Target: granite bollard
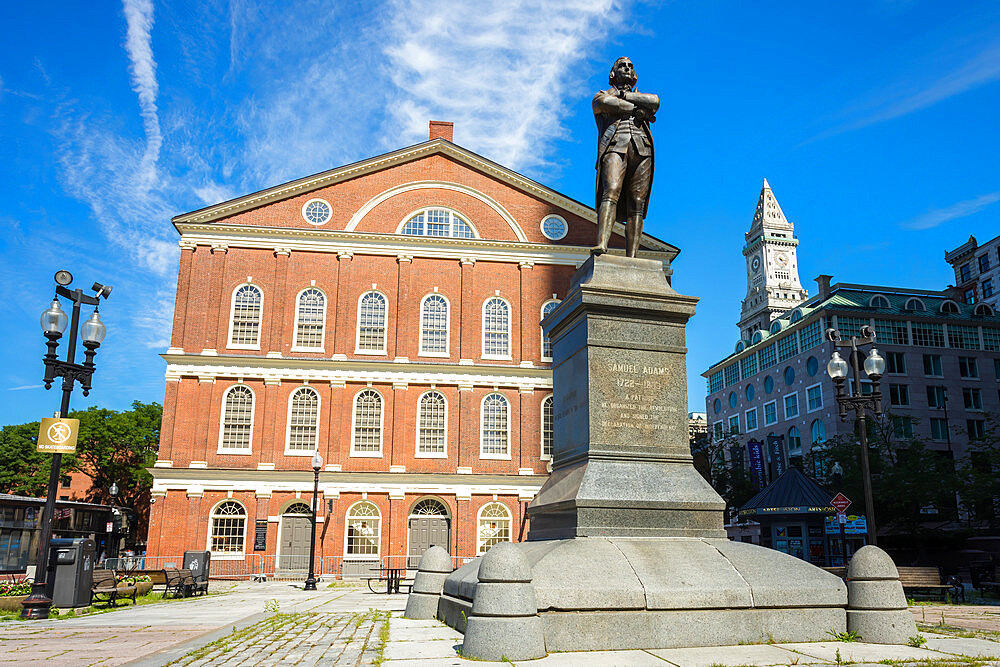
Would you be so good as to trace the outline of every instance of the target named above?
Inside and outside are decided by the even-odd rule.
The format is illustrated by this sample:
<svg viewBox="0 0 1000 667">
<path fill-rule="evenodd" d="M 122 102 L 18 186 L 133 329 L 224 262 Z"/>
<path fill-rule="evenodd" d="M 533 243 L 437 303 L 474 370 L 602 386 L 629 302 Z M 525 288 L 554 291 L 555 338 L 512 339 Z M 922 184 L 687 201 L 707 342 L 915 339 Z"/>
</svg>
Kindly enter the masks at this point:
<svg viewBox="0 0 1000 667">
<path fill-rule="evenodd" d="M 872 545 L 866 545 L 856 552 L 848 567 L 848 592 L 847 629 L 858 634 L 865 643 L 904 644 L 909 638 L 917 635 L 916 624 L 907 607 L 907 603 L 897 569 L 889 555 L 884 551 Z"/>
<path fill-rule="evenodd" d="M 438 602 L 444 587 L 445 578 L 453 571 L 451 559 L 447 551 L 442 546 L 432 546 L 423 553 L 418 565 L 418 571 L 415 577 L 413 586 L 408 596 L 404 617 L 411 619 L 432 619 L 437 616 Z"/>
</svg>

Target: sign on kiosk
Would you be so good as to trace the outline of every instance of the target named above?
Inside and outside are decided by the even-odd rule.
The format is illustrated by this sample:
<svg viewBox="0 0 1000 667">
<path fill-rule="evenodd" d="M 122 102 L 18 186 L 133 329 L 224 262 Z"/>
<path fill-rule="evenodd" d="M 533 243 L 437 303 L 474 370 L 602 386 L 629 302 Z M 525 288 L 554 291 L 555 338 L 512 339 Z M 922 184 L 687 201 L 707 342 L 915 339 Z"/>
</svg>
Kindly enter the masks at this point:
<svg viewBox="0 0 1000 667">
<path fill-rule="evenodd" d="M 41 420 L 37 446 L 37 450 L 44 453 L 57 454 L 75 453 L 76 448 L 79 424 L 79 419 L 63 418 L 45 418 Z"/>
</svg>

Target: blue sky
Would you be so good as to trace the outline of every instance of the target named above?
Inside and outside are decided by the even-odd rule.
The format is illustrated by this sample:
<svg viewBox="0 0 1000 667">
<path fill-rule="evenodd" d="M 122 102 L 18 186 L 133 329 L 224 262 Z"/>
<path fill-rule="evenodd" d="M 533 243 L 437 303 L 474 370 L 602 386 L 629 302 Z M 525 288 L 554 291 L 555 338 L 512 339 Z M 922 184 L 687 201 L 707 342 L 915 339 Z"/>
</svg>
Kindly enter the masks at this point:
<svg viewBox="0 0 1000 667">
<path fill-rule="evenodd" d="M 798 234 L 800 277 L 812 293 L 816 274 L 832 273 L 836 280 L 941 289 L 954 278 L 942 255 L 974 234 L 982 242 L 1000 233 L 1000 3 L 903 1 L 837 3 L 659 2 L 448 2 L 170 2 L 126 0 L 118 3 L 3 3 L 0 12 L 6 42 L 0 53 L 0 278 L 5 286 L 3 365 L 0 369 L 0 425 L 38 419 L 58 407 L 58 394 L 40 388 L 44 342 L 36 322 L 51 295 L 53 271 L 68 268 L 81 286 L 96 280 L 116 287 L 102 314 L 109 327 L 90 398 L 75 394 L 74 405 L 125 408 L 133 400 L 160 401 L 178 252 L 171 215 L 420 141 L 430 118 L 455 121 L 455 141 L 582 201 L 592 201 L 595 131 L 589 102 L 617 55 L 629 55 L 636 64 L 641 90 L 659 93 L 656 176 L 646 230 L 683 249 L 675 267 L 675 288 L 702 298 L 689 330 L 690 409 L 703 410 L 704 382 L 699 373 L 732 350 L 745 284 L 742 245 L 765 176 Z"/>
</svg>

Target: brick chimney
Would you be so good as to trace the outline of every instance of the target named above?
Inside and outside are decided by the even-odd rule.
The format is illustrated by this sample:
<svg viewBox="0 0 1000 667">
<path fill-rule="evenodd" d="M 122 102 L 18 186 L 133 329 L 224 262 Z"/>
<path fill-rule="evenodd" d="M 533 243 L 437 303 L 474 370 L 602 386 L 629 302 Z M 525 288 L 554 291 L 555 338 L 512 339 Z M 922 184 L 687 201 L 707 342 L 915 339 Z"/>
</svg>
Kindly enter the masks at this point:
<svg viewBox="0 0 1000 667">
<path fill-rule="evenodd" d="M 815 280 L 818 286 L 819 292 L 819 297 L 821 301 L 826 299 L 830 295 L 831 289 L 831 284 L 832 276 L 830 275 L 820 274 Z"/>
<path fill-rule="evenodd" d="M 450 142 L 453 142 L 453 131 L 454 123 L 452 122 L 430 120 L 429 125 L 429 139 L 432 140 L 439 138 L 444 139 Z"/>
</svg>

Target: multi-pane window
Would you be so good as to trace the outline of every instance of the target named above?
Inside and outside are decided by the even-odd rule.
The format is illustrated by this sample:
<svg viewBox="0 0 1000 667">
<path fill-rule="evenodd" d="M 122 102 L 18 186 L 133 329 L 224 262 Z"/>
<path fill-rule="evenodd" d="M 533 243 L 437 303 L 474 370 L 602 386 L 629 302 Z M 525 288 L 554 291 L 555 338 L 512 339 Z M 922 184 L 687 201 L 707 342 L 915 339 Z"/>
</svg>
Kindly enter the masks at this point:
<svg viewBox="0 0 1000 667">
<path fill-rule="evenodd" d="M 823 422 L 817 419 L 812 422 L 810 429 L 811 435 L 811 443 L 815 445 L 824 442 L 826 438 L 825 426 Z"/>
<path fill-rule="evenodd" d="M 993 360 L 994 364 L 994 375 L 996 380 L 1000 383 L 1000 358 L 998 358 Z"/>
<path fill-rule="evenodd" d="M 806 389 L 808 410 L 811 411 L 817 410 L 823 408 L 822 389 L 822 385 L 815 385 Z"/>
<path fill-rule="evenodd" d="M 380 352 L 385 352 L 386 342 L 386 297 L 377 291 L 369 291 L 362 295 L 359 301 L 357 332 L 357 351 Z"/>
<path fill-rule="evenodd" d="M 990 270 L 991 266 L 990 258 L 988 254 L 983 255 L 978 257 L 978 261 L 979 269 L 980 273 L 984 273 Z"/>
<path fill-rule="evenodd" d="M 716 441 L 722 440 L 724 437 L 724 423 L 720 421 L 713 424 L 713 436 Z"/>
<path fill-rule="evenodd" d="M 347 514 L 347 534 L 345 556 L 378 556 L 380 541 L 380 512 L 374 504 L 368 501 L 362 501 L 352 505 Z"/>
<path fill-rule="evenodd" d="M 552 359 L 552 348 L 550 338 L 542 331 L 542 357 L 546 359 Z M 549 315 L 559 305 L 559 301 L 549 301 L 543 305 L 541 313 L 542 319 Z"/>
<path fill-rule="evenodd" d="M 959 357 L 958 359 L 959 363 L 960 377 L 964 378 L 977 379 L 979 378 L 979 374 L 977 360 L 975 357 Z"/>
<path fill-rule="evenodd" d="M 481 456 L 488 458 L 504 458 L 509 456 L 509 404 L 505 396 L 498 393 L 491 393 L 485 397 L 482 404 L 481 427 Z"/>
<path fill-rule="evenodd" d="M 745 416 L 746 428 L 747 432 L 754 430 L 758 427 L 757 413 L 757 409 L 753 408 L 745 412 Z"/>
<path fill-rule="evenodd" d="M 318 441 L 319 399 L 318 393 L 312 387 L 301 387 L 293 392 L 290 398 L 290 405 L 288 421 L 288 434 L 287 451 L 311 452 L 316 450 Z"/>
<path fill-rule="evenodd" d="M 541 458 L 549 460 L 552 456 L 554 437 L 554 400 L 552 394 L 542 400 L 542 414 L 541 453 Z"/>
<path fill-rule="evenodd" d="M 485 302 L 483 309 L 483 356 L 490 357 L 502 357 L 506 358 L 510 356 L 510 309 L 506 301 L 499 297 L 492 297 Z"/>
<path fill-rule="evenodd" d="M 890 405 L 897 406 L 908 406 L 910 402 L 909 398 L 908 385 L 902 384 L 890 384 L 889 389 Z"/>
<path fill-rule="evenodd" d="M 949 439 L 948 420 L 943 418 L 930 418 L 930 424 L 931 436 L 933 440 L 944 441 Z"/>
<path fill-rule="evenodd" d="M 776 423 L 777 419 L 776 401 L 772 401 L 767 403 L 763 406 L 764 410 L 764 421 L 765 425 L 770 425 Z"/>
<path fill-rule="evenodd" d="M 446 209 L 431 208 L 423 210 L 409 219 L 402 228 L 401 233 L 405 235 L 463 238 L 471 239 L 476 238 L 475 233 L 470 225 L 457 214 Z"/>
<path fill-rule="evenodd" d="M 874 327 L 876 334 L 876 338 L 879 344 L 909 345 L 909 333 L 906 321 L 892 320 L 875 320 Z"/>
<path fill-rule="evenodd" d="M 762 348 L 759 353 L 760 369 L 764 370 L 773 366 L 777 363 L 776 356 L 776 347 L 773 343 Z"/>
<path fill-rule="evenodd" d="M 256 347 L 259 343 L 259 337 L 262 301 L 262 294 L 259 288 L 254 285 L 247 284 L 239 287 L 233 294 L 229 343 L 230 347 Z"/>
<path fill-rule="evenodd" d="M 798 407 L 797 392 L 784 397 L 784 410 L 786 419 L 792 418 L 798 415 Z"/>
<path fill-rule="evenodd" d="M 211 551 L 217 554 L 243 554 L 247 514 L 244 507 L 236 501 L 225 501 L 215 508 L 211 515 Z"/>
<path fill-rule="evenodd" d="M 866 326 L 870 326 L 871 322 L 870 318 L 862 318 L 839 315 L 837 317 L 837 328 L 845 339 L 855 336 L 859 336 L 861 327 Z"/>
<path fill-rule="evenodd" d="M 993 296 L 995 291 L 992 277 L 983 281 L 981 285 L 983 296 L 985 298 L 989 298 Z"/>
<path fill-rule="evenodd" d="M 778 351 L 778 362 L 784 361 L 794 356 L 798 353 L 798 343 L 796 334 L 794 332 L 777 341 Z"/>
<path fill-rule="evenodd" d="M 958 349 L 968 349 L 975 350 L 980 348 L 978 328 L 974 326 L 965 326 L 953 324 L 948 324 L 947 330 L 949 346 Z"/>
<path fill-rule="evenodd" d="M 890 415 L 894 436 L 898 438 L 913 438 L 913 421 L 909 416 L 897 415 Z"/>
<path fill-rule="evenodd" d="M 963 387 L 963 397 L 964 407 L 969 410 L 982 410 L 982 401 L 981 390 L 978 388 Z"/>
<path fill-rule="evenodd" d="M 438 294 L 430 294 L 423 300 L 421 308 L 420 335 L 420 354 L 446 354 L 448 350 L 449 305 L 446 299 Z"/>
<path fill-rule="evenodd" d="M 1000 351 L 1000 328 L 983 327 L 982 330 L 984 349 L 990 351 Z"/>
<path fill-rule="evenodd" d="M 964 290 L 963 294 L 964 302 L 967 304 L 971 305 L 976 303 L 976 294 L 974 288 L 971 288 Z"/>
<path fill-rule="evenodd" d="M 788 447 L 790 452 L 799 452 L 801 449 L 801 437 L 799 429 L 795 426 L 792 426 L 788 432 Z"/>
<path fill-rule="evenodd" d="M 251 446 L 253 419 L 253 393 L 247 386 L 237 385 L 230 388 L 224 397 L 220 443 L 220 450 L 249 450 Z"/>
<path fill-rule="evenodd" d="M 728 425 L 729 423 L 728 432 L 731 435 L 735 435 L 740 433 L 740 424 L 738 415 L 729 416 Z"/>
<path fill-rule="evenodd" d="M 942 324 L 932 323 L 912 322 L 911 327 L 913 338 L 913 344 L 918 346 L 941 347 L 945 347 L 945 340 Z"/>
<path fill-rule="evenodd" d="M 478 541 L 478 553 L 486 553 L 494 544 L 511 541 L 511 519 L 510 512 L 504 504 L 497 502 L 491 502 L 484 506 L 479 512 L 477 543 Z"/>
<path fill-rule="evenodd" d="M 818 345 L 822 342 L 822 317 L 803 327 L 799 332 L 800 346 L 802 351 L 810 349 Z"/>
<path fill-rule="evenodd" d="M 985 427 L 985 420 L 979 419 L 971 419 L 967 421 L 967 430 L 969 439 L 981 439 L 985 437 L 986 430 Z"/>
<path fill-rule="evenodd" d="M 710 374 L 708 384 L 708 390 L 710 394 L 718 391 L 722 389 L 724 385 L 723 382 L 723 375 L 722 370 L 714 373 Z"/>
<path fill-rule="evenodd" d="M 303 348 L 322 348 L 323 344 L 325 317 L 325 295 L 317 288 L 307 288 L 300 293 L 297 301 L 295 335 L 294 347 Z"/>
<path fill-rule="evenodd" d="M 943 386 L 935 386 L 931 385 L 926 387 L 926 391 L 928 406 L 929 408 L 940 409 L 945 409 L 947 400 L 946 395 L 946 388 Z"/>
<path fill-rule="evenodd" d="M 732 364 L 724 369 L 725 381 L 725 386 L 730 386 L 738 382 L 740 378 L 739 375 L 739 369 L 738 364 Z"/>
<path fill-rule="evenodd" d="M 970 264 L 966 263 L 959 267 L 959 278 L 961 282 L 968 282 L 971 278 L 971 268 Z"/>
<path fill-rule="evenodd" d="M 930 354 L 923 354 L 923 360 L 924 374 L 930 376 L 943 377 L 942 363 L 940 355 Z"/>
<path fill-rule="evenodd" d="M 901 352 L 886 352 L 886 360 L 887 372 L 891 374 L 906 374 L 906 369 L 905 354 Z"/>
<path fill-rule="evenodd" d="M 419 412 L 417 453 L 427 455 L 443 455 L 446 451 L 446 399 L 440 392 L 431 391 L 422 395 L 419 402 Z"/>
<path fill-rule="evenodd" d="M 355 396 L 354 415 L 354 422 L 352 432 L 352 455 L 369 456 L 381 456 L 382 444 L 382 398 L 379 393 L 371 389 L 364 389 Z"/>
<path fill-rule="evenodd" d="M 742 379 L 746 379 L 757 373 L 757 359 L 756 354 L 751 354 L 740 360 L 740 371 Z"/>
</svg>

